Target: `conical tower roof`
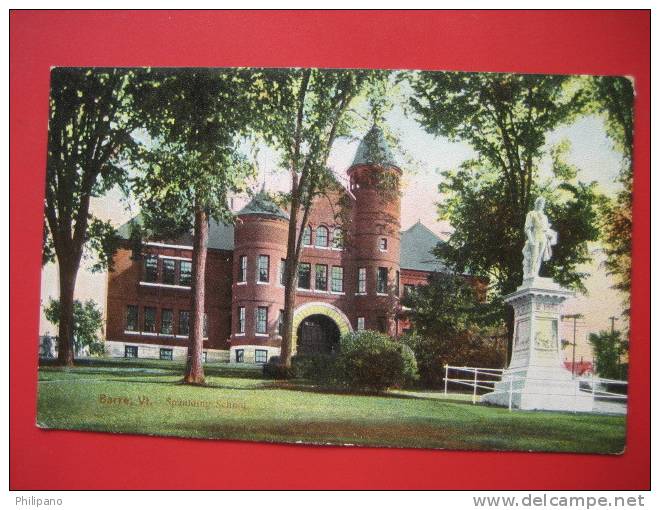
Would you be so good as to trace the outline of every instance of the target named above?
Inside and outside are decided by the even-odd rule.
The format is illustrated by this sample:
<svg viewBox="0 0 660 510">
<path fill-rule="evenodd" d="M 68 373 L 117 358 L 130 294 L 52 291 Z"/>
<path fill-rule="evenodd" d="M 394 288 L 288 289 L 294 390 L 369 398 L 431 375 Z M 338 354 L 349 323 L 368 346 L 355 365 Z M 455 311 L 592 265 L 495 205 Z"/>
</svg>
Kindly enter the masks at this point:
<svg viewBox="0 0 660 510">
<path fill-rule="evenodd" d="M 362 140 L 359 145 L 354 159 L 352 165 L 369 164 L 375 164 L 385 166 L 393 166 L 398 167 L 391 150 L 384 136 L 382 129 L 375 123 Z"/>
<path fill-rule="evenodd" d="M 260 215 L 289 220 L 288 214 L 281 209 L 269 196 L 263 187 L 244 208 L 239 211 L 238 216 L 253 215 Z"/>
</svg>

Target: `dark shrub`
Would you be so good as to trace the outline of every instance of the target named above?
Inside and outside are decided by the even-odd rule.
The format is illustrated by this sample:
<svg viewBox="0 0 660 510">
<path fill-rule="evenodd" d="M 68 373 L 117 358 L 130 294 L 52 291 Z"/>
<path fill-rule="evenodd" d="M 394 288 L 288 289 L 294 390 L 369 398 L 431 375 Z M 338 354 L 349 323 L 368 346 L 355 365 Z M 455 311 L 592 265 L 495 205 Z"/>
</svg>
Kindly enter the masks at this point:
<svg viewBox="0 0 660 510">
<path fill-rule="evenodd" d="M 417 369 L 414 357 L 405 346 L 386 335 L 375 331 L 366 330 L 347 334 L 341 339 L 341 349 L 336 361 L 337 378 L 341 384 L 351 389 L 380 391 L 392 387 L 401 387 L 411 382 L 417 378 Z"/>
<path fill-rule="evenodd" d="M 444 365 L 480 367 L 487 368 L 502 368 L 506 363 L 506 340 L 496 338 L 485 338 L 465 333 L 452 338 L 442 338 L 421 335 L 413 332 L 405 335 L 401 339 L 414 353 L 419 371 L 419 385 L 425 388 L 439 388 L 443 386 L 445 370 Z"/>
<path fill-rule="evenodd" d="M 272 379 L 289 379 L 294 377 L 294 371 L 292 367 L 286 367 L 280 364 L 280 360 L 279 356 L 274 356 L 269 359 L 269 361 L 263 365 L 262 369 L 262 373 L 265 378 Z"/>
<path fill-rule="evenodd" d="M 302 356 L 297 355 L 292 358 L 292 367 L 296 378 L 308 379 L 312 381 L 326 385 L 337 385 L 337 354 L 318 354 Z"/>
</svg>

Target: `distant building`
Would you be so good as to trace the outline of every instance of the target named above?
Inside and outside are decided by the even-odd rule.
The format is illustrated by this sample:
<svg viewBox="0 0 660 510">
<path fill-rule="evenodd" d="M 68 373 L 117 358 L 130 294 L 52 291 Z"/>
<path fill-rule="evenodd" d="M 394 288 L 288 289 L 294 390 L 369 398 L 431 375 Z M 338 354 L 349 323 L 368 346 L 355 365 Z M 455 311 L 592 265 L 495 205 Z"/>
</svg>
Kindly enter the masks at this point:
<svg viewBox="0 0 660 510">
<path fill-rule="evenodd" d="M 404 232 L 400 232 L 400 198 L 398 184 L 401 171 L 395 162 L 379 128 L 374 126 L 361 142 L 352 165 L 347 169 L 350 184 L 315 200 L 303 241 L 295 309 L 293 351 L 298 353 L 331 352 L 337 349 L 340 335 L 351 330 L 372 329 L 398 336 L 408 327 L 399 307 L 399 297 L 413 286 L 426 284 L 429 272 L 445 269 L 430 252 L 441 240 L 419 222 Z M 237 215 L 236 226 L 210 223 L 206 277 L 206 313 L 204 346 L 206 359 L 245 363 L 263 363 L 280 352 L 280 328 L 284 303 L 283 269 L 285 260 L 289 217 L 262 189 Z M 108 273 L 107 318 L 107 349 L 112 356 L 185 359 L 189 329 L 191 301 L 192 240 L 189 235 L 175 241 L 151 241 L 143 243 L 141 253 L 135 254 L 130 242 L 132 225 L 140 223 L 138 217 L 119 229 L 124 240 L 115 257 L 115 270 Z M 396 185 L 386 190 L 380 185 L 385 180 Z"/>
</svg>

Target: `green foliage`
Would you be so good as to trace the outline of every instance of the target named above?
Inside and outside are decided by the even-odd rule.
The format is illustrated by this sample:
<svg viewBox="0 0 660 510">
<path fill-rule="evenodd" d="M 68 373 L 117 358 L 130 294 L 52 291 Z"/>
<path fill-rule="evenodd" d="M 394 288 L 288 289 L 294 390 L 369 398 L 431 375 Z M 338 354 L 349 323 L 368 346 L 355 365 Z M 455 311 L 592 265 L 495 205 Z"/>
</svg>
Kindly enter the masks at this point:
<svg viewBox="0 0 660 510">
<path fill-rule="evenodd" d="M 563 157 L 568 148 L 564 142 L 550 150 L 555 178 L 548 182 L 539 182 L 539 163 L 546 154 L 546 136 L 557 127 L 572 120 L 585 105 L 588 97 L 583 87 L 570 87 L 569 77 L 561 76 L 438 72 L 418 74 L 413 81 L 414 97 L 410 102 L 428 132 L 469 143 L 477 153 L 476 159 L 465 162 L 458 170 L 445 172 L 445 181 L 440 187 L 439 215 L 450 222 L 454 230 L 449 242 L 438 248 L 437 253 L 458 272 L 466 272 L 489 279 L 495 297 L 511 292 L 520 284 L 522 277 L 522 250 L 524 243 L 524 220 L 536 197 L 542 195 L 548 200 L 547 214 L 558 234 L 558 245 L 553 248 L 553 259 L 541 269 L 562 283 L 583 291 L 584 274 L 577 271 L 577 265 L 590 260 L 587 243 L 598 238 L 596 215 L 599 201 L 594 186 L 574 181 L 577 170 L 564 162 Z"/>
<path fill-rule="evenodd" d="M 461 275 L 435 273 L 430 275 L 428 284 L 417 288 L 403 300 L 403 304 L 410 309 L 409 318 L 413 326 L 413 332 L 404 336 L 401 341 L 412 349 L 419 367 L 421 385 L 425 387 L 439 387 L 442 383 L 444 375 L 444 364 L 501 368 L 506 363 L 503 335 L 503 304 L 496 300 L 492 302 L 484 301 L 481 295 L 483 283 L 469 279 Z"/>
<path fill-rule="evenodd" d="M 614 288 L 623 293 L 626 306 L 626 313 L 629 313 L 631 278 L 632 218 L 632 177 L 634 88 L 631 80 L 623 77 L 594 76 L 588 78 L 591 101 L 587 109 L 605 115 L 608 136 L 613 140 L 615 148 L 620 151 L 622 158 L 619 180 L 623 185 L 623 190 L 618 193 L 615 199 L 603 204 L 601 211 L 604 247 L 607 258 L 605 266 L 609 274 L 614 276 L 616 280 Z"/>
<path fill-rule="evenodd" d="M 73 314 L 73 340 L 76 352 L 80 352 L 87 346 L 91 355 L 102 355 L 104 352 L 104 346 L 102 338 L 103 318 L 102 311 L 95 301 L 90 299 L 84 302 L 77 300 L 74 301 Z M 44 308 L 44 314 L 47 320 L 57 327 L 60 320 L 60 301 L 51 298 L 48 303 Z"/>
<path fill-rule="evenodd" d="M 626 375 L 623 366 L 623 361 L 628 355 L 629 342 L 622 337 L 621 331 L 616 330 L 612 332 L 608 331 L 601 331 L 598 333 L 591 333 L 589 336 L 589 342 L 593 350 L 597 374 L 603 378 L 616 379 L 623 379 Z"/>
<path fill-rule="evenodd" d="M 342 385 L 354 390 L 368 390 L 381 391 L 387 388 L 408 386 L 418 378 L 417 367 L 414 356 L 401 343 L 394 340 L 385 334 L 369 330 L 345 334 L 341 340 L 340 352 L 337 358 L 337 375 Z"/>
<path fill-rule="evenodd" d="M 133 110 L 131 84 L 139 71 L 119 69 L 54 68 L 51 73 L 51 86 L 45 208 L 47 228 L 44 233 L 44 263 L 54 260 L 54 254 L 61 264 L 73 265 L 77 268 L 84 246 L 89 250 L 88 257 L 95 256 L 99 259 L 94 268 L 101 270 L 106 268 L 115 248 L 109 223 L 93 218 L 89 213 L 89 198 L 101 196 L 116 185 L 126 191 L 127 173 L 125 163 L 136 155 L 139 146 L 131 135 L 137 125 Z M 87 229 L 89 221 L 93 228 Z"/>
<path fill-rule="evenodd" d="M 292 367 L 295 377 L 310 380 L 325 386 L 340 386 L 340 374 L 338 373 L 337 354 L 317 354 L 304 356 L 298 355 L 292 357 Z"/>
<path fill-rule="evenodd" d="M 133 181 L 133 188 L 140 201 L 146 229 L 157 235 L 174 238 L 193 229 L 193 212 L 196 207 L 203 209 L 214 219 L 227 223 L 234 220 L 228 205 L 229 193 L 245 191 L 247 178 L 254 174 L 254 170 L 238 147 L 258 111 L 254 86 L 254 72 L 242 69 L 154 69 L 143 79 L 136 94 L 136 106 L 143 123 L 151 138 L 150 146 L 141 153 L 140 175 Z"/>
</svg>

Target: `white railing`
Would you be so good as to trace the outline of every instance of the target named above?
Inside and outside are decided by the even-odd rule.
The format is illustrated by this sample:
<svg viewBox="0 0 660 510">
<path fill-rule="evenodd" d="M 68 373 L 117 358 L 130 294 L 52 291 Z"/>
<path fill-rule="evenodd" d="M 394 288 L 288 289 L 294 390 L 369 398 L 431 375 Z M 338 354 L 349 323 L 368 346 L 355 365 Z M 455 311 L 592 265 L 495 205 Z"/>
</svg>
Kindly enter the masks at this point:
<svg viewBox="0 0 660 510">
<path fill-rule="evenodd" d="M 473 388 L 472 403 L 475 404 L 477 399 L 477 389 L 479 388 L 493 391 L 495 383 L 499 382 L 504 369 L 500 369 L 473 367 L 464 367 L 450 366 L 445 364 L 444 392 L 446 396 L 448 392 L 448 382 L 452 382 Z M 449 375 L 450 370 L 463 373 L 472 374 L 472 376 L 467 378 L 450 378 Z M 480 375 L 492 377 L 497 377 L 497 380 L 479 379 Z M 487 385 L 492 383 L 492 387 Z"/>
<path fill-rule="evenodd" d="M 495 384 L 501 380 L 504 369 L 483 368 L 483 367 L 452 366 L 445 364 L 444 395 L 448 395 L 448 382 L 455 383 L 472 388 L 472 403 L 477 404 L 477 390 L 481 389 L 493 391 Z M 580 393 L 591 395 L 592 401 L 603 400 L 620 400 L 627 404 L 627 394 L 608 391 L 601 387 L 618 386 L 626 386 L 628 381 L 610 379 L 597 377 L 592 374 L 590 377 L 576 377 L 575 396 L 576 402 Z M 522 389 L 513 389 L 513 382 L 531 379 L 513 375 L 507 376 L 508 388 L 508 409 L 513 410 L 513 394 L 522 393 Z M 553 382 L 551 378 L 533 378 L 534 381 L 547 382 Z M 452 371 L 458 373 L 459 377 L 449 377 Z M 587 389 L 583 389 L 583 384 L 589 385 Z M 459 374 L 468 374 L 462 376 Z"/>
</svg>

